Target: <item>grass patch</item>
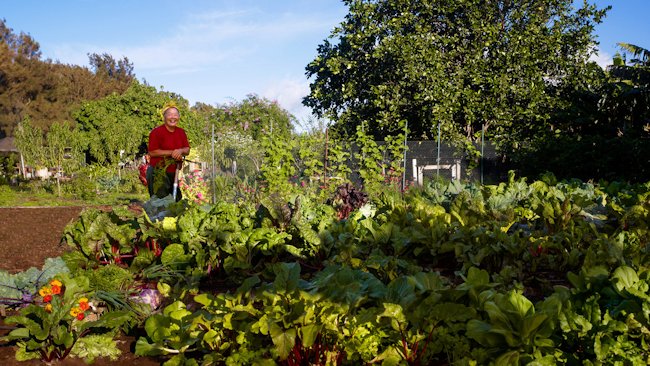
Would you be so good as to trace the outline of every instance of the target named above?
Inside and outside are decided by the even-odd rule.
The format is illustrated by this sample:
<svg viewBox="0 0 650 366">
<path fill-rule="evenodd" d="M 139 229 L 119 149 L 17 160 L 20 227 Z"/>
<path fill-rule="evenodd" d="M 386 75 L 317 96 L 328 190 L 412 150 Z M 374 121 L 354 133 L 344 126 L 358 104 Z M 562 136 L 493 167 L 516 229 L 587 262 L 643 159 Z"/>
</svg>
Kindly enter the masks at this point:
<svg viewBox="0 0 650 366">
<path fill-rule="evenodd" d="M 45 206 L 49 207 L 68 206 L 110 205 L 108 206 L 125 205 L 136 201 L 143 202 L 149 198 L 147 193 L 124 193 L 120 192 L 99 194 L 91 199 L 84 200 L 68 195 L 59 196 L 55 194 L 44 192 L 35 192 L 18 191 L 8 186 L 0 186 L 0 207 L 28 207 Z"/>
</svg>

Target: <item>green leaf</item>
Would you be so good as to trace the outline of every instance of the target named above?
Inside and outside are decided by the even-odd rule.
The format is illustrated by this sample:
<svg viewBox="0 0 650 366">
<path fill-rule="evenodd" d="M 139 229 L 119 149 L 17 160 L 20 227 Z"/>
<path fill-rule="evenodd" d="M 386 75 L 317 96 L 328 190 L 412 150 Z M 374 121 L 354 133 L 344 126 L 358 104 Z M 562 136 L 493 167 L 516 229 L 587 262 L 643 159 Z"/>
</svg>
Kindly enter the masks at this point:
<svg viewBox="0 0 650 366">
<path fill-rule="evenodd" d="M 135 347 L 135 355 L 140 356 L 156 356 L 165 354 L 161 347 L 156 344 L 150 344 L 144 337 L 140 337 L 137 341 Z"/>
<path fill-rule="evenodd" d="M 510 291 L 508 295 L 508 300 L 509 302 L 522 318 L 528 315 L 532 312 L 534 312 L 533 303 L 520 293 L 516 291 Z"/>
<path fill-rule="evenodd" d="M 311 347 L 314 343 L 320 331 L 321 326 L 316 324 L 309 324 L 303 326 L 299 328 L 298 332 L 302 342 L 303 347 L 307 348 Z"/>
<path fill-rule="evenodd" d="M 145 322 L 145 330 L 147 334 L 153 341 L 157 343 L 162 342 L 170 336 L 171 336 L 171 332 L 169 328 L 171 324 L 170 319 L 162 315 L 156 314 L 149 317 Z"/>
<path fill-rule="evenodd" d="M 71 348 L 74 342 L 74 337 L 72 333 L 68 331 L 67 326 L 61 325 L 56 328 L 52 334 L 52 339 L 55 345 L 63 346 L 66 349 Z"/>
<path fill-rule="evenodd" d="M 626 289 L 630 289 L 634 288 L 639 281 L 639 277 L 634 269 L 626 266 L 621 266 L 616 269 L 612 275 L 613 283 L 618 292 L 621 292 Z"/>
<path fill-rule="evenodd" d="M 301 266 L 296 262 L 292 263 L 282 263 L 274 265 L 274 270 L 276 277 L 273 283 L 274 289 L 279 293 L 287 293 L 292 292 L 296 290 L 298 286 L 298 282 L 300 278 Z"/>
<path fill-rule="evenodd" d="M 85 322 L 80 326 L 79 331 L 91 328 L 103 328 L 101 327 L 116 329 L 127 323 L 133 319 L 133 313 L 127 310 L 121 311 L 113 310 L 115 311 L 104 312 L 98 320 L 94 321 Z"/>
<path fill-rule="evenodd" d="M 9 334 L 5 336 L 8 341 L 16 340 L 30 337 L 30 331 L 26 328 L 17 328 L 12 330 L 11 330 Z"/>
<path fill-rule="evenodd" d="M 168 265 L 173 264 L 184 261 L 185 257 L 185 252 L 184 248 L 182 244 L 169 244 L 163 251 L 161 257 L 161 261 L 163 265 Z"/>
<path fill-rule="evenodd" d="M 488 314 L 491 323 L 501 329 L 505 329 L 512 330 L 511 322 L 507 314 L 504 311 L 507 309 L 503 309 L 493 301 L 489 301 L 484 304 L 484 309 Z"/>
<path fill-rule="evenodd" d="M 384 317 L 396 320 L 397 322 L 402 323 L 406 322 L 406 318 L 403 312 L 403 309 L 401 305 L 392 303 L 383 303 L 382 305 L 384 309 L 383 312 L 378 315 L 378 319 Z"/>
<path fill-rule="evenodd" d="M 533 334 L 533 333 L 538 331 L 538 329 L 548 318 L 547 314 L 541 313 L 537 313 L 533 315 L 528 317 L 523 320 L 523 324 L 522 328 L 520 332 L 521 334 L 521 338 L 527 341 Z"/>
<path fill-rule="evenodd" d="M 388 302 L 398 303 L 405 307 L 407 306 L 417 299 L 417 297 L 414 291 L 414 281 L 413 281 L 406 277 L 400 277 L 390 282 L 387 287 L 387 291 L 385 299 Z"/>
<path fill-rule="evenodd" d="M 519 361 L 520 355 L 518 351 L 511 351 L 503 354 L 497 358 L 494 362 L 495 366 L 507 366 L 518 365 Z"/>
<path fill-rule="evenodd" d="M 180 354 L 177 354 L 172 357 L 168 360 L 163 363 L 163 366 L 198 366 L 198 364 L 196 360 L 192 358 L 187 359 L 183 353 Z"/>
<path fill-rule="evenodd" d="M 175 217 L 165 217 L 162 222 L 162 227 L 165 231 L 169 231 L 172 232 L 176 231 L 177 223 L 177 218 Z"/>
<path fill-rule="evenodd" d="M 287 330 L 282 329 L 281 327 L 274 323 L 272 323 L 269 328 L 269 332 L 272 338 L 273 344 L 276 346 L 276 350 L 281 360 L 285 360 L 288 356 L 295 344 L 296 333 L 296 329 L 292 328 Z"/>
<path fill-rule="evenodd" d="M 28 351 L 26 348 L 26 343 L 24 342 L 18 342 L 17 345 L 18 349 L 16 351 L 15 356 L 16 360 L 22 362 L 22 361 L 26 361 L 34 359 L 38 359 L 42 358 L 40 352 L 36 351 Z"/>
<path fill-rule="evenodd" d="M 475 319 L 471 319 L 467 324 L 466 328 L 467 332 L 467 336 L 473 339 L 483 346 L 491 348 L 495 347 L 499 347 L 505 345 L 503 336 L 491 332 L 492 328 L 491 324 Z"/>
</svg>

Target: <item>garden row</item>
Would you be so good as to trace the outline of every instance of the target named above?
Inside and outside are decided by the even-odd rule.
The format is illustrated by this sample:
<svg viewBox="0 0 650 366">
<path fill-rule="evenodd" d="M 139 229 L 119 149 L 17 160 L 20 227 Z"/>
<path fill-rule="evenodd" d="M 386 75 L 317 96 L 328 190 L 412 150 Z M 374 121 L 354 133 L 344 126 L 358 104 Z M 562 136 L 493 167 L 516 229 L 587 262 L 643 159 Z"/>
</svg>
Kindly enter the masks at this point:
<svg viewBox="0 0 650 366">
<path fill-rule="evenodd" d="M 5 338 L 21 347 L 16 358 L 108 357 L 116 347 L 110 343 L 119 333 L 140 334 L 134 350 L 138 355 L 156 357 L 168 364 L 285 364 L 488 365 L 547 365 L 646 364 L 650 359 L 650 308 L 648 255 L 650 186 L 613 183 L 556 182 L 552 175 L 531 183 L 512 177 L 504 184 L 485 186 L 440 181 L 403 193 L 387 190 L 370 198 L 352 185 L 341 185 L 326 202 L 319 193 L 289 196 L 259 195 L 208 206 L 154 199 L 146 203 L 144 215 L 117 207 L 109 212 L 89 209 L 65 229 L 64 241 L 74 249 L 59 259 L 50 260 L 43 270 L 13 275 L 3 274 L 1 280 L 11 288 L 16 315 L 5 320 L 18 326 Z"/>
</svg>

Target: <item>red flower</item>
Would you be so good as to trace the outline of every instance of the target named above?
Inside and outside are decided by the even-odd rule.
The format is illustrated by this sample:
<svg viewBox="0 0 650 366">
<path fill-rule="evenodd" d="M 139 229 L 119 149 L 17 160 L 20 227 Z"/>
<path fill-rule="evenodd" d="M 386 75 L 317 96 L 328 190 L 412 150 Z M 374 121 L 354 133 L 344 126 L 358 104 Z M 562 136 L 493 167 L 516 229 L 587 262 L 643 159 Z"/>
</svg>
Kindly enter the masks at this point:
<svg viewBox="0 0 650 366">
<path fill-rule="evenodd" d="M 47 296 L 43 297 L 43 301 L 47 303 L 51 302 L 52 298 L 52 295 L 45 295 Z"/>
<path fill-rule="evenodd" d="M 82 320 L 85 318 L 85 314 L 82 312 L 80 313 L 76 316 L 77 319 L 81 321 Z"/>
<path fill-rule="evenodd" d="M 60 294 L 61 292 L 61 287 L 56 285 L 52 285 L 51 288 L 52 295 L 53 294 Z"/>
</svg>

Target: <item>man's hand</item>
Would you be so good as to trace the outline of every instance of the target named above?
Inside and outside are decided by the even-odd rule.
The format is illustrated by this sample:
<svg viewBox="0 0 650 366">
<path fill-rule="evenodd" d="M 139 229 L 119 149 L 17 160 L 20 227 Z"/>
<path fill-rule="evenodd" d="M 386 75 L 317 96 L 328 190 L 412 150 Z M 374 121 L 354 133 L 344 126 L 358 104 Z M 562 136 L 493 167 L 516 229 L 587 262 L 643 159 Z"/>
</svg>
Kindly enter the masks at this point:
<svg viewBox="0 0 650 366">
<path fill-rule="evenodd" d="M 178 161 L 182 160 L 183 156 L 183 149 L 173 149 L 171 153 L 171 157 Z"/>
</svg>

